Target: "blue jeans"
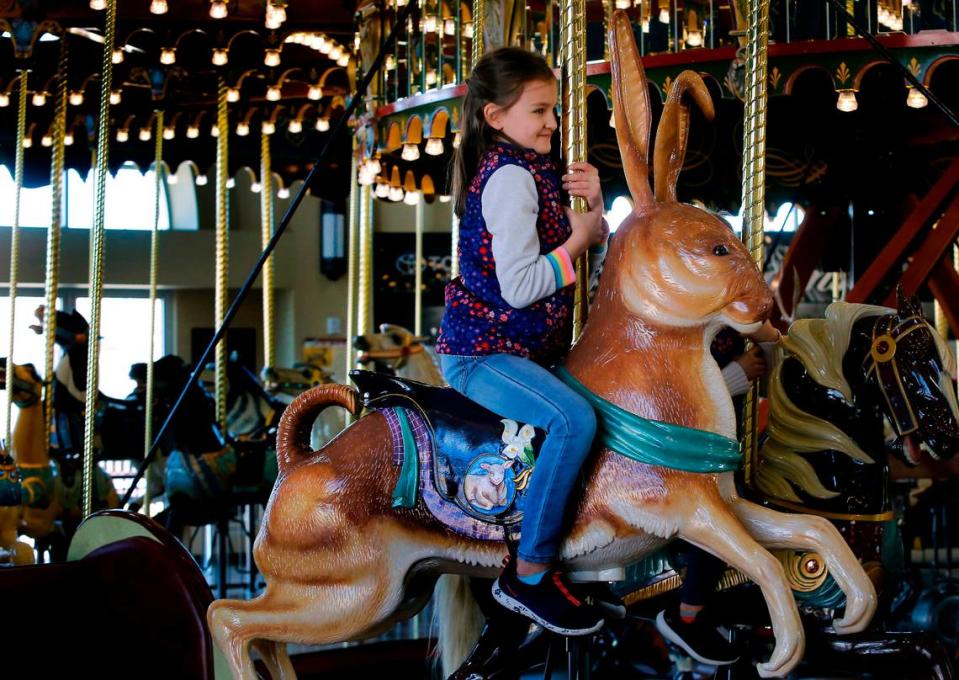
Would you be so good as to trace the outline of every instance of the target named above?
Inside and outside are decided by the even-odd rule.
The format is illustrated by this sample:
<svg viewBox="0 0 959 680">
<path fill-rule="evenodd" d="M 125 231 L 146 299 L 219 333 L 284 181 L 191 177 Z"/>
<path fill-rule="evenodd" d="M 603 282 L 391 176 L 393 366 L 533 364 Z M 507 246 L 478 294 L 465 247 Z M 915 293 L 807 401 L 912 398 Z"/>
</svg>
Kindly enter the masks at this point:
<svg viewBox="0 0 959 680">
<path fill-rule="evenodd" d="M 508 354 L 496 354 L 485 356 L 464 356 L 440 355 L 442 372 L 449 385 L 472 400 L 499 415 L 541 428 L 547 432 L 528 486 L 518 556 L 527 561 L 542 564 L 554 562 L 564 532 L 569 500 L 581 468 L 591 449 L 596 430 L 596 417 L 591 405 L 548 370 L 530 360 Z"/>
</svg>

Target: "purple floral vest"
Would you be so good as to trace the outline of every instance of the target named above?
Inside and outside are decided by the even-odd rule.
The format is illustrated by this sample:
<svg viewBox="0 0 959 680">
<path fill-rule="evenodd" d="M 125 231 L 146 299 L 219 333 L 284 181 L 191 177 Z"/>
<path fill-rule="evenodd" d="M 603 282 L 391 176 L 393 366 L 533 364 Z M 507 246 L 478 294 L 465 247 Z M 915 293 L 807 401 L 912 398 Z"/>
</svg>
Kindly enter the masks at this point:
<svg viewBox="0 0 959 680">
<path fill-rule="evenodd" d="M 564 243 L 571 235 L 571 228 L 561 203 L 561 183 L 558 168 L 550 157 L 504 143 L 493 144 L 482 158 L 479 169 L 468 189 L 463 216 L 460 223 L 459 256 L 459 276 L 448 283 L 445 290 L 445 309 L 435 349 L 440 354 L 475 356 L 503 353 L 523 357 L 548 366 L 560 360 L 569 350 L 574 287 L 568 286 L 524 308 L 512 308 L 502 297 L 492 252 L 492 236 L 486 227 L 482 212 L 481 197 L 487 181 L 498 168 L 507 165 L 518 165 L 533 174 L 539 197 L 539 214 L 537 225 L 541 254 L 545 255 Z"/>
</svg>

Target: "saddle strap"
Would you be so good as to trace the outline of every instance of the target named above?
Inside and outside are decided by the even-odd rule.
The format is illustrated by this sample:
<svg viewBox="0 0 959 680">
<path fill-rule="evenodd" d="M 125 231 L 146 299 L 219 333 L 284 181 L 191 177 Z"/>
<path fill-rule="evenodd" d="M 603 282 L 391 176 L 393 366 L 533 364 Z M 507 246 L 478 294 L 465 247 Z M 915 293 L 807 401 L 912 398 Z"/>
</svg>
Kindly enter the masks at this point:
<svg viewBox="0 0 959 680">
<path fill-rule="evenodd" d="M 418 474 L 419 463 L 418 458 L 418 450 L 409 419 L 405 409 L 397 407 L 392 409 L 399 426 L 403 449 L 402 464 L 399 477 L 393 491 L 392 498 L 392 508 L 413 508 L 416 503 L 419 483 Z"/>
</svg>

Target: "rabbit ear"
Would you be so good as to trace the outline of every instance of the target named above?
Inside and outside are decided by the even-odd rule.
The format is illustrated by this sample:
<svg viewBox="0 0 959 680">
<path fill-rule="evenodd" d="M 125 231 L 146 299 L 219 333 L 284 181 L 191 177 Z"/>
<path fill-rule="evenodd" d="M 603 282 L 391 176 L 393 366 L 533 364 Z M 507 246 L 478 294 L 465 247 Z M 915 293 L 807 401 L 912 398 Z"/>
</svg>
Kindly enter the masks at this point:
<svg viewBox="0 0 959 680">
<path fill-rule="evenodd" d="M 649 182 L 649 139 L 651 119 L 647 82 L 628 17 L 624 11 L 618 10 L 612 15 L 608 37 L 612 56 L 612 82 L 614 117 L 617 139 L 629 188 L 635 207 L 652 204 L 653 198 Z"/>
<path fill-rule="evenodd" d="M 689 126 L 689 108 L 683 97 L 688 92 L 708 120 L 712 120 L 715 114 L 712 99 L 701 76 L 697 73 L 687 70 L 679 74 L 670 89 L 657 132 L 654 153 L 654 177 L 657 201 L 677 201 L 676 187 L 686 154 Z"/>
</svg>

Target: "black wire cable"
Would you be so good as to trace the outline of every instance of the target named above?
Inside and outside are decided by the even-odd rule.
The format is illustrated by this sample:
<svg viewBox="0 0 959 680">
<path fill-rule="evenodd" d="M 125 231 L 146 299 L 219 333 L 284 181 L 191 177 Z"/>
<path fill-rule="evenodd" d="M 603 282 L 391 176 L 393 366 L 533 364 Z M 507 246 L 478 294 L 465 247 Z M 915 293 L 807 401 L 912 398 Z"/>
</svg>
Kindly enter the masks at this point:
<svg viewBox="0 0 959 680">
<path fill-rule="evenodd" d="M 265 263 L 275 248 L 305 196 L 312 181 L 342 130 L 363 99 L 372 80 L 379 73 L 386 55 L 397 35 L 398 27 L 406 25 L 407 19 L 416 5 L 416 0 L 410 0 L 399 14 L 388 36 L 350 101 L 344 113 L 338 120 L 314 164 L 297 193 L 292 200 L 268 244 L 252 268 L 233 300 L 221 324 L 194 367 L 188 380 L 156 435 L 147 455 L 141 463 L 128 489 L 120 503 L 121 507 L 127 504 L 144 472 L 155 457 L 161 440 L 177 414 L 188 392 L 195 384 L 216 346 L 221 341 L 260 273 Z"/>
<path fill-rule="evenodd" d="M 927 88 L 921 82 L 910 70 L 890 53 L 888 49 L 883 46 L 878 39 L 864 28 L 846 8 L 841 0 L 827 0 L 856 30 L 859 35 L 863 38 L 890 63 L 899 69 L 907 81 L 923 94 L 929 102 L 939 109 L 954 126 L 959 128 L 959 117 L 940 100 Z"/>
</svg>

